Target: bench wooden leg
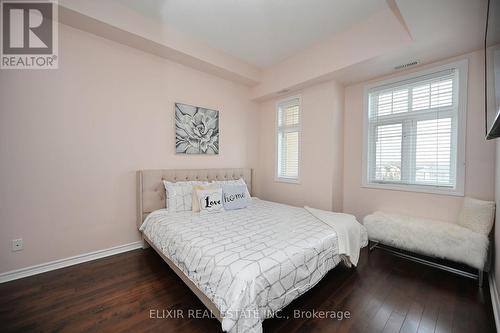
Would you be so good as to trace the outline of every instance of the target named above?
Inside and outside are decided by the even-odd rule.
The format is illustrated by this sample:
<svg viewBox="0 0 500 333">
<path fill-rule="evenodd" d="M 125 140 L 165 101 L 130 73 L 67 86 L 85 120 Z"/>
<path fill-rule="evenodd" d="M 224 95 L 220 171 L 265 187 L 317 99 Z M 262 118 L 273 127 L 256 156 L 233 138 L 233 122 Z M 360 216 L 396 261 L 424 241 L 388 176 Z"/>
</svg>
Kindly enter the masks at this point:
<svg viewBox="0 0 500 333">
<path fill-rule="evenodd" d="M 368 246 L 369 253 L 373 251 L 377 246 L 380 243 L 376 241 L 370 241 L 369 239 Z"/>
<path fill-rule="evenodd" d="M 484 274 L 483 270 L 478 270 L 478 284 L 479 288 L 482 288 L 483 284 L 483 274 Z"/>
</svg>

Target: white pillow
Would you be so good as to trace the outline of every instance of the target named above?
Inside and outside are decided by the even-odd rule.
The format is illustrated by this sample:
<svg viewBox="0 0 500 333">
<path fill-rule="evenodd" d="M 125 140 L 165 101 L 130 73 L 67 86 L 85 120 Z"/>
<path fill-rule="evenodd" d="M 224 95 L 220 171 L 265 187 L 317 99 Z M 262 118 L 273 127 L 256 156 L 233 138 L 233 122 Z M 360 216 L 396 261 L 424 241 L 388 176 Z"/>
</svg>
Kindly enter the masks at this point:
<svg viewBox="0 0 500 333">
<path fill-rule="evenodd" d="M 197 190 L 203 190 L 216 189 L 220 188 L 220 186 L 216 184 L 209 184 L 205 185 L 193 185 L 192 198 L 192 211 L 195 212 L 200 212 L 199 202 L 197 194 Z"/>
<path fill-rule="evenodd" d="M 209 213 L 215 213 L 224 211 L 223 203 L 222 198 L 222 188 L 213 188 L 215 189 L 196 190 L 197 195 L 200 209 L 200 214 Z"/>
<path fill-rule="evenodd" d="M 458 224 L 475 232 L 488 236 L 493 226 L 494 221 L 495 207 L 495 203 L 490 201 L 484 201 L 471 198 L 465 196 L 463 206 L 459 215 Z"/>
<path fill-rule="evenodd" d="M 241 178 L 237 180 L 232 180 L 216 181 L 212 181 L 211 184 L 217 184 L 222 187 L 222 185 L 245 185 L 246 187 L 246 196 L 247 198 L 251 198 L 250 194 L 248 190 L 248 185 L 247 187 L 246 183 L 243 178 Z"/>
<path fill-rule="evenodd" d="M 193 186 L 198 185 L 204 185 L 208 184 L 207 182 L 195 181 L 191 181 L 173 182 L 163 181 L 165 187 L 166 193 L 166 206 L 169 212 L 175 212 L 188 211 L 192 210 L 192 196 Z"/>
</svg>

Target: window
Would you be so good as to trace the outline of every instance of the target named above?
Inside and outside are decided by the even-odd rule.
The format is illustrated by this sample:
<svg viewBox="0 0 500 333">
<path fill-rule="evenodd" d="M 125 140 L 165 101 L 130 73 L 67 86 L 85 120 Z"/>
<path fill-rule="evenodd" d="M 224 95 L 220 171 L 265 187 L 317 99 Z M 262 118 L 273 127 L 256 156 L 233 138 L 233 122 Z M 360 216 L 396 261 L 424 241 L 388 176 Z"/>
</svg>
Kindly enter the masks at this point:
<svg viewBox="0 0 500 333">
<path fill-rule="evenodd" d="M 366 131 L 363 186 L 372 187 L 460 195 L 464 193 L 464 140 L 467 70 L 467 61 L 455 63 L 387 82 L 370 86 L 366 90 L 366 112 L 365 123 Z"/>
<path fill-rule="evenodd" d="M 277 106 L 277 153 L 276 178 L 278 181 L 293 182 L 298 182 L 299 178 L 300 138 L 300 124 L 301 120 L 300 107 L 300 98 L 294 97 L 278 103 Z"/>
</svg>

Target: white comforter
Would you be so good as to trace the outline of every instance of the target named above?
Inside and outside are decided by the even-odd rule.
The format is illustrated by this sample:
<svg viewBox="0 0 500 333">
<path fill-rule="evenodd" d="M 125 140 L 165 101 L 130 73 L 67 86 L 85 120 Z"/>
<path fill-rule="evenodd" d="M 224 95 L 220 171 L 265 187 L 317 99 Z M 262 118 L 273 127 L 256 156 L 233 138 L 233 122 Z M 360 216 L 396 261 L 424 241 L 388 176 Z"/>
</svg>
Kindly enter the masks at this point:
<svg viewBox="0 0 500 333">
<path fill-rule="evenodd" d="M 162 253 L 172 260 L 219 309 L 222 317 L 222 330 L 230 332 L 262 332 L 262 320 L 269 317 L 315 285 L 325 274 L 340 262 L 337 231 L 330 226 L 305 209 L 254 199 L 249 207 L 244 209 L 204 215 L 189 212 L 169 213 L 165 210 L 156 211 L 150 214 L 141 227 L 141 231 L 149 238 Z M 367 243 L 366 231 L 361 226 L 359 238 L 362 247 Z"/>
</svg>

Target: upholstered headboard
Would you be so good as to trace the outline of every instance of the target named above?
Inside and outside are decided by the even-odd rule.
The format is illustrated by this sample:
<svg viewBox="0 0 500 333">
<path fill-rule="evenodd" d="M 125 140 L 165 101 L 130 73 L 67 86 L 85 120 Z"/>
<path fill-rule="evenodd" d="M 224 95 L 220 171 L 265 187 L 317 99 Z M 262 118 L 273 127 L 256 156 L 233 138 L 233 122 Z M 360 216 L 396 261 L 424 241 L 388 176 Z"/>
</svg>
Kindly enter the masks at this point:
<svg viewBox="0 0 500 333">
<path fill-rule="evenodd" d="M 163 184 L 163 180 L 174 182 L 192 180 L 190 181 L 235 180 L 243 178 L 248 186 L 250 193 L 252 193 L 252 169 L 248 168 L 239 168 L 235 169 L 188 169 L 180 170 L 174 169 L 152 170 L 141 170 L 137 171 L 137 223 L 139 227 L 147 215 L 151 212 L 158 209 L 165 208 L 165 189 Z"/>
</svg>

